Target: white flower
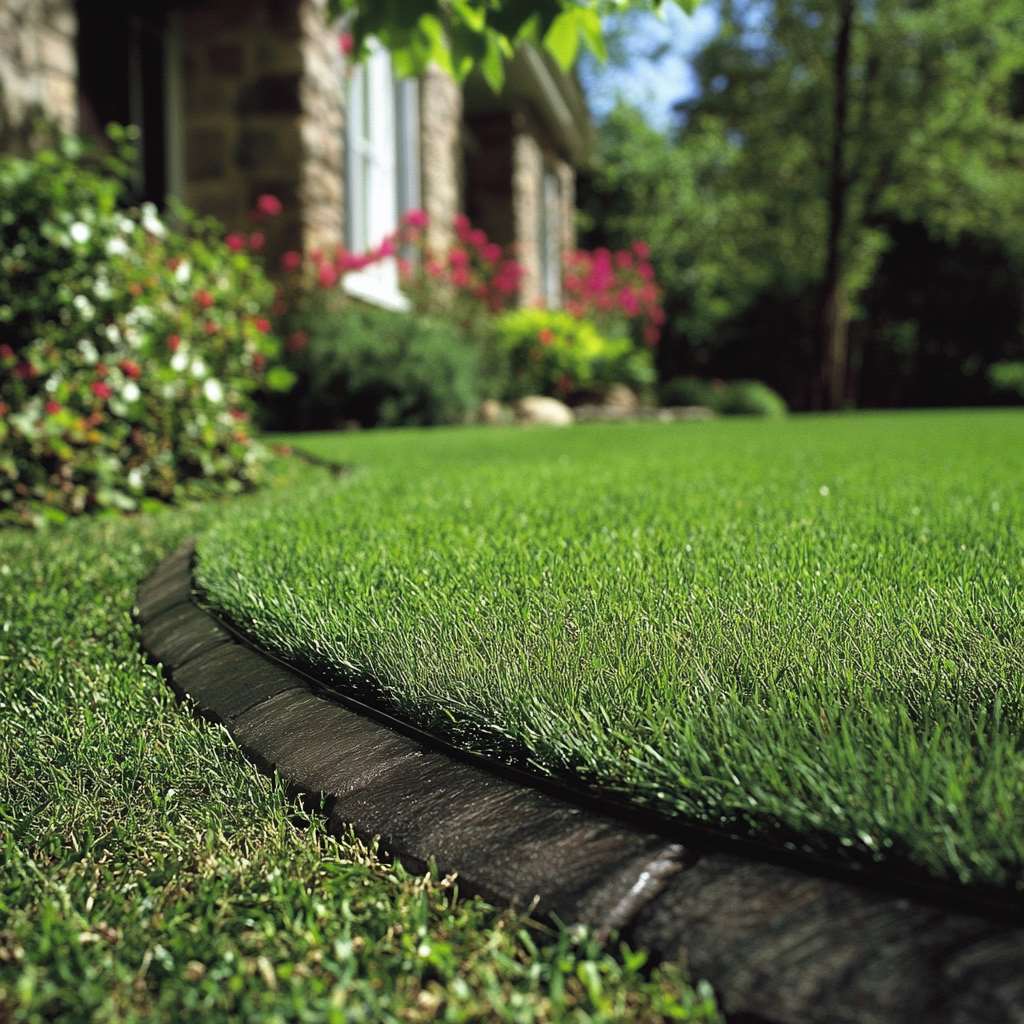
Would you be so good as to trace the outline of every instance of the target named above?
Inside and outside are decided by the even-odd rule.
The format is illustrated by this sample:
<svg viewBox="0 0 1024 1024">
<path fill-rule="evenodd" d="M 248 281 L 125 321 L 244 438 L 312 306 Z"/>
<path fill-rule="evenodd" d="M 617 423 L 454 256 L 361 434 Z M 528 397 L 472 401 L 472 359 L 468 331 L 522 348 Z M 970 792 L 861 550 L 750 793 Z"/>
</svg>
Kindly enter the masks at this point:
<svg viewBox="0 0 1024 1024">
<path fill-rule="evenodd" d="M 127 380 L 122 390 L 121 395 L 124 400 L 128 402 L 133 402 L 138 401 L 141 396 L 141 391 L 138 385 L 132 380 Z"/>
<path fill-rule="evenodd" d="M 95 312 L 95 308 L 89 299 L 83 295 L 77 295 L 73 298 L 72 303 L 82 318 L 87 321 L 93 319 Z"/>
<path fill-rule="evenodd" d="M 830 493 L 830 488 L 824 484 L 819 487 L 819 495 L 823 497 L 827 497 Z"/>
<path fill-rule="evenodd" d="M 197 358 L 192 361 L 191 368 L 191 372 L 195 377 L 200 378 L 205 377 L 208 371 L 205 363 L 201 358 Z"/>
<path fill-rule="evenodd" d="M 122 333 L 124 338 L 132 348 L 138 349 L 141 345 L 142 339 L 139 331 L 135 327 L 127 326 Z"/>
<path fill-rule="evenodd" d="M 107 255 L 113 257 L 126 255 L 129 251 L 129 247 L 122 237 L 115 236 L 108 240 L 105 249 Z"/>
<path fill-rule="evenodd" d="M 77 342 L 77 347 L 86 363 L 91 365 L 98 362 L 99 354 L 93 342 L 89 339 L 82 339 Z"/>
<path fill-rule="evenodd" d="M 175 271 L 175 280 L 180 284 L 186 284 L 189 280 L 191 272 L 191 267 L 189 261 L 183 260 L 177 267 Z"/>
<path fill-rule="evenodd" d="M 156 206 L 151 201 L 143 204 L 141 208 L 142 214 L 142 227 L 149 233 L 158 237 L 162 237 L 165 233 L 165 229 L 158 215 Z"/>
<path fill-rule="evenodd" d="M 189 358 L 186 352 L 180 349 L 174 353 L 170 361 L 170 365 L 173 370 L 180 373 L 185 371 L 189 362 Z"/>
<path fill-rule="evenodd" d="M 120 332 L 116 324 L 110 322 L 105 329 L 105 335 L 110 342 L 116 344 L 120 341 Z"/>
<path fill-rule="evenodd" d="M 141 491 L 144 483 L 142 472 L 137 466 L 129 471 L 127 477 L 127 481 L 129 488 L 135 491 Z"/>
<path fill-rule="evenodd" d="M 208 401 L 212 403 L 219 403 L 223 401 L 224 394 L 222 385 L 217 379 L 211 377 L 204 382 L 203 389 L 204 394 Z"/>
<path fill-rule="evenodd" d="M 91 234 L 90 228 L 83 221 L 76 221 L 71 226 L 69 230 L 69 234 L 73 242 L 77 244 L 84 244 L 89 241 Z"/>
<path fill-rule="evenodd" d="M 113 291 L 109 282 L 105 277 L 98 277 L 95 282 L 93 290 L 95 297 L 101 301 L 109 301 L 113 296 Z"/>
</svg>

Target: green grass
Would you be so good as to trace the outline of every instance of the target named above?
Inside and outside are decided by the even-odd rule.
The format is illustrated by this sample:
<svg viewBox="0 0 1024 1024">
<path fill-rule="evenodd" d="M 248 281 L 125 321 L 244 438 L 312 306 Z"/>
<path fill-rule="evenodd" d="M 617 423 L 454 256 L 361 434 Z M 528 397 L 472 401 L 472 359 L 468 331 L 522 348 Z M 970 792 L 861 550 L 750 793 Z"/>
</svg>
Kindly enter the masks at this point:
<svg viewBox="0 0 1024 1024">
<path fill-rule="evenodd" d="M 44 534 L 0 531 L 0 1004 L 1 1021 L 325 1021 L 332 1022 L 717 1020 L 705 989 L 695 995 L 676 968 L 642 970 L 643 957 L 565 930 L 549 930 L 475 900 L 460 900 L 450 879 L 412 877 L 399 867 L 382 864 L 364 847 L 326 835 L 321 817 L 287 801 L 279 785 L 261 776 L 243 759 L 226 734 L 176 706 L 157 671 L 143 661 L 129 614 L 137 582 L 186 535 L 218 520 L 280 507 L 273 493 L 192 510 L 73 524 Z M 282 481 L 288 492 L 323 487 L 324 473 L 303 468 L 300 477 Z"/>
<path fill-rule="evenodd" d="M 1024 414 L 1005 411 L 869 415 L 764 422 L 586 427 L 571 431 L 459 430 L 304 437 L 309 450 L 357 465 L 352 477 L 312 486 L 220 520 L 199 541 L 199 573 L 213 604 L 286 656 L 323 662 L 410 718 L 481 752 L 527 755 L 542 771 L 569 771 L 673 815 L 770 837 L 794 829 L 822 853 L 913 864 L 945 879 L 1020 889 L 1024 859 Z"/>
</svg>

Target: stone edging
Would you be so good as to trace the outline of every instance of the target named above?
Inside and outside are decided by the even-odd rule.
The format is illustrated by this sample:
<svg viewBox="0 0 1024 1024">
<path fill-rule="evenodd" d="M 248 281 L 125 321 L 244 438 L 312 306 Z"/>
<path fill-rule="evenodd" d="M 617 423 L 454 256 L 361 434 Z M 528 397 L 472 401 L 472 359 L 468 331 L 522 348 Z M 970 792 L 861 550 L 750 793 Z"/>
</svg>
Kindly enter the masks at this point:
<svg viewBox="0 0 1024 1024">
<path fill-rule="evenodd" d="M 721 852 L 701 852 L 439 751 L 320 694 L 311 681 L 236 638 L 193 600 L 191 570 L 195 547 L 188 541 L 139 587 L 136 612 L 144 650 L 163 670 L 177 697 L 190 700 L 202 716 L 225 725 L 244 752 L 264 771 L 278 772 L 291 791 L 321 799 L 333 832 L 352 830 L 366 841 L 380 837 L 382 850 L 417 871 L 433 860 L 442 873 L 458 873 L 462 891 L 620 935 L 659 957 L 686 960 L 694 976 L 710 979 L 731 1021 L 766 1024 L 863 1024 L 1024 1022 L 1024 928 Z"/>
</svg>

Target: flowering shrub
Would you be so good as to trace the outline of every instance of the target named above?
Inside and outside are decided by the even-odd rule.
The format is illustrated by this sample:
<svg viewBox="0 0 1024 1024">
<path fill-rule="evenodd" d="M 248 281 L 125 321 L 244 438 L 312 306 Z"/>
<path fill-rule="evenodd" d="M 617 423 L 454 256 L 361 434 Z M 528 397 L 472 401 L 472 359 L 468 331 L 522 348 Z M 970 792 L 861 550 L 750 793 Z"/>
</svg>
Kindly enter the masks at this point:
<svg viewBox="0 0 1024 1024">
<path fill-rule="evenodd" d="M 499 317 L 496 325 L 500 348 L 506 353 L 511 381 L 509 398 L 534 393 L 557 395 L 564 398 L 601 393 L 614 383 L 624 383 L 643 390 L 651 385 L 655 376 L 650 352 L 636 348 L 629 337 L 605 337 L 591 321 L 581 319 L 566 311 L 555 311 L 534 308 L 510 311 Z"/>
<path fill-rule="evenodd" d="M 136 210 L 122 210 L 123 186 L 116 178 L 90 168 L 78 144 L 71 141 L 29 159 L 0 159 L 0 517 L 22 521 L 55 520 L 95 508 L 137 509 L 146 498 L 169 499 L 204 482 L 236 490 L 252 480 L 262 453 L 249 435 L 250 395 L 257 387 L 287 387 L 289 371 L 272 365 L 279 348 L 266 315 L 274 290 L 248 254 L 221 240 L 219 227 L 181 211 L 175 228 L 162 220 L 151 204 Z"/>
<path fill-rule="evenodd" d="M 577 250 L 566 257 L 563 281 L 566 310 L 575 316 L 589 318 L 611 333 L 617 323 L 624 321 L 634 328 L 638 338 L 651 347 L 657 344 L 666 316 L 661 304 L 661 296 L 649 258 L 650 252 L 646 244 L 638 241 L 629 249 L 614 251 L 602 248 L 592 251 Z"/>
</svg>

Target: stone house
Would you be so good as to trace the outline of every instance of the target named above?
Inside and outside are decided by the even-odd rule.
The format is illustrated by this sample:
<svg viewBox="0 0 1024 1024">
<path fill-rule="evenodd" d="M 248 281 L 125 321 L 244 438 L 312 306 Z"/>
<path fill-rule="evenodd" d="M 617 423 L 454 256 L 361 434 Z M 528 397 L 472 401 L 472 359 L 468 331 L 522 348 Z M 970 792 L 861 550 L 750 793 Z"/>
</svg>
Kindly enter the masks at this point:
<svg viewBox="0 0 1024 1024">
<path fill-rule="evenodd" d="M 323 0 L 4 0 L 0 5 L 0 147 L 25 146 L 40 115 L 63 129 L 98 135 L 109 121 L 138 124 L 143 132 L 138 173 L 141 194 L 159 203 L 174 195 L 232 228 L 245 227 L 256 196 L 267 192 L 281 197 L 286 212 L 270 226 L 272 248 L 332 249 L 338 244 L 363 252 L 392 231 L 403 211 L 421 207 L 430 217 L 428 244 L 438 252 L 448 247 L 454 215 L 462 210 L 497 242 L 515 245 L 523 271 L 520 302 L 559 304 L 561 253 L 573 244 L 575 172 L 587 153 L 591 130 L 579 85 L 536 49 L 521 50 L 509 67 L 507 85 L 499 96 L 477 79 L 460 86 L 438 69 L 414 79 L 397 79 L 387 52 L 378 46 L 363 64 L 347 67 L 339 29 L 327 26 Z M 396 267 L 386 262 L 346 276 L 345 287 L 366 300 L 402 308 Z"/>
</svg>

